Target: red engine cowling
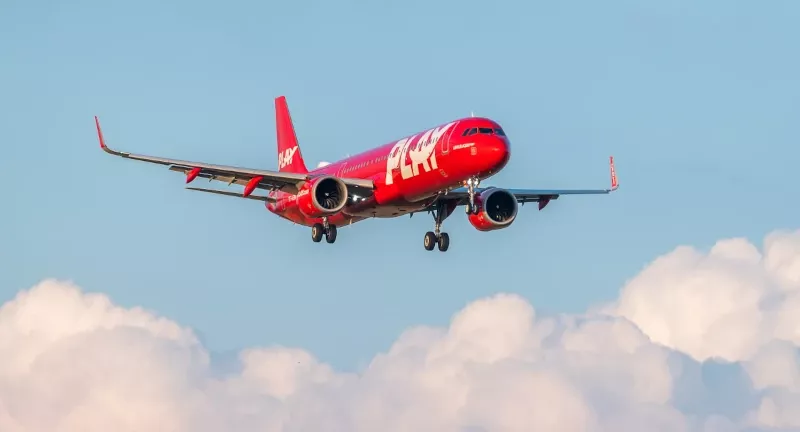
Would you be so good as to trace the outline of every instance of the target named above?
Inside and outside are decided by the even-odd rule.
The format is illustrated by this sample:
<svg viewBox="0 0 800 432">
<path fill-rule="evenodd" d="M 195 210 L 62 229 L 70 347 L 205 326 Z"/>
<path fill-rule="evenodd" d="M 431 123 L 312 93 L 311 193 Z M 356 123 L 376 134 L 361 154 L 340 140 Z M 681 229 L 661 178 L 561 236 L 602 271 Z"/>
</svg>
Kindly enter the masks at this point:
<svg viewBox="0 0 800 432">
<path fill-rule="evenodd" d="M 471 212 L 468 216 L 469 221 L 473 227 L 480 231 L 489 231 L 506 228 L 512 224 L 516 217 L 518 208 L 516 197 L 506 190 L 498 188 L 490 188 L 475 196 L 475 205 L 477 209 L 477 214 Z"/>
<path fill-rule="evenodd" d="M 331 176 L 321 176 L 306 182 L 298 192 L 297 197 L 297 204 L 298 208 L 305 216 L 313 218 L 328 216 L 332 215 L 342 210 L 347 203 L 348 195 L 348 191 L 346 185 L 338 178 Z"/>
</svg>

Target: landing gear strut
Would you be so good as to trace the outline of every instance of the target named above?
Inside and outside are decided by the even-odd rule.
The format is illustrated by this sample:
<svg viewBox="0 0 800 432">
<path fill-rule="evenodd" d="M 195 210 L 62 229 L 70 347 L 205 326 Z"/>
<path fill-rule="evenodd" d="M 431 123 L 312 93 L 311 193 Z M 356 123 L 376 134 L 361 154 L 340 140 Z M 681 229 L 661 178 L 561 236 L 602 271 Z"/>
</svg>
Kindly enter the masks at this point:
<svg viewBox="0 0 800 432">
<path fill-rule="evenodd" d="M 330 244 L 335 242 L 337 234 L 337 230 L 336 225 L 330 224 L 328 222 L 327 217 L 323 219 L 323 223 L 317 223 L 312 226 L 312 241 L 316 242 L 320 242 L 324 233 L 326 242 Z"/>
<path fill-rule="evenodd" d="M 480 179 L 477 177 L 471 177 L 465 182 L 468 189 L 469 199 L 469 203 L 465 207 L 465 213 L 468 214 L 472 213 L 477 215 L 477 209 L 475 205 L 475 189 L 480 185 Z"/>
<path fill-rule="evenodd" d="M 448 233 L 441 232 L 441 226 L 444 220 L 449 215 L 445 207 L 445 203 L 439 200 L 436 204 L 436 209 L 432 211 L 435 223 L 435 228 L 434 232 L 427 232 L 424 237 L 424 246 L 426 250 L 431 251 L 433 250 L 435 245 L 438 245 L 438 249 L 443 252 L 448 250 L 450 241 Z"/>
</svg>

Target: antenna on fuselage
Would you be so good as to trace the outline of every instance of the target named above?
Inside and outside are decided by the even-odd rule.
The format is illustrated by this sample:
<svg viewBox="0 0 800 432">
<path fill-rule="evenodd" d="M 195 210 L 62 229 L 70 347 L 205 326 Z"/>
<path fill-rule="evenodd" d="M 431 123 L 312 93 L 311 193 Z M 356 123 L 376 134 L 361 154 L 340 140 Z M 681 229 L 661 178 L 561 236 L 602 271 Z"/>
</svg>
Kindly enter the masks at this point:
<svg viewBox="0 0 800 432">
<path fill-rule="evenodd" d="M 475 117 L 474 111 L 471 111 L 470 115 L 471 117 Z"/>
</svg>

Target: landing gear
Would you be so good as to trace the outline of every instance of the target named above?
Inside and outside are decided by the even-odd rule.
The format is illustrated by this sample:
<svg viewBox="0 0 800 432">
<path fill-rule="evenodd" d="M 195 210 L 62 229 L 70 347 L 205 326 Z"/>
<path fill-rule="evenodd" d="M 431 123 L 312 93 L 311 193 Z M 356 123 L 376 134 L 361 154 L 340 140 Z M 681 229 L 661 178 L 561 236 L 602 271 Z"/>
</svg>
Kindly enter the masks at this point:
<svg viewBox="0 0 800 432">
<path fill-rule="evenodd" d="M 324 234 L 327 243 L 331 244 L 335 242 L 337 234 L 337 230 L 336 226 L 328 223 L 326 218 L 324 218 L 324 224 L 320 223 L 317 223 L 312 226 L 312 242 L 320 242 Z"/>
<path fill-rule="evenodd" d="M 449 238 L 449 234 L 445 232 L 438 234 L 429 231 L 425 234 L 424 241 L 424 248 L 429 251 L 433 250 L 435 246 L 438 246 L 439 251 L 444 252 L 448 250 L 450 241 Z"/>
<path fill-rule="evenodd" d="M 443 222 L 449 215 L 449 213 L 445 207 L 445 203 L 441 201 L 436 203 L 436 208 L 433 212 L 435 223 L 435 230 L 427 232 L 424 237 L 424 248 L 429 251 L 433 250 L 434 246 L 438 246 L 439 251 L 444 252 L 448 250 L 450 242 L 448 233 L 441 232 L 441 226 Z"/>
<path fill-rule="evenodd" d="M 465 207 L 465 214 L 476 214 L 478 213 L 477 209 L 475 205 L 475 189 L 480 185 L 480 179 L 477 177 L 471 177 L 465 182 L 468 189 L 469 199 L 469 203 Z"/>
</svg>

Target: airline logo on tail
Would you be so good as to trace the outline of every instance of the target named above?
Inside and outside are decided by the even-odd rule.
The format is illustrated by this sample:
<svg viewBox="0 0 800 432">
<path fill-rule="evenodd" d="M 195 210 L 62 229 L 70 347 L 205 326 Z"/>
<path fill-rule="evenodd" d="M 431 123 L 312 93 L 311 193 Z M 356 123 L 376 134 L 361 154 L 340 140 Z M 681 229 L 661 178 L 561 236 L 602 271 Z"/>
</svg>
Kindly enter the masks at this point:
<svg viewBox="0 0 800 432">
<path fill-rule="evenodd" d="M 292 164 L 294 156 L 298 149 L 297 144 L 296 146 L 289 148 L 284 151 L 278 153 L 278 164 L 280 170 L 287 166 Z"/>
<path fill-rule="evenodd" d="M 456 123 L 452 122 L 449 124 L 436 128 L 424 132 L 412 147 L 417 135 L 412 136 L 401 140 L 396 143 L 390 151 L 387 161 L 385 184 L 389 185 L 393 184 L 393 178 L 392 174 L 394 170 L 399 169 L 403 180 L 414 177 L 420 174 L 419 166 L 421 165 L 425 172 L 429 172 L 433 169 L 438 169 L 435 152 L 436 145 L 444 134 Z M 407 154 L 410 158 L 411 163 L 407 165 Z"/>
</svg>

